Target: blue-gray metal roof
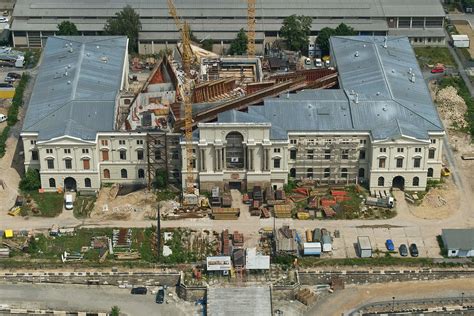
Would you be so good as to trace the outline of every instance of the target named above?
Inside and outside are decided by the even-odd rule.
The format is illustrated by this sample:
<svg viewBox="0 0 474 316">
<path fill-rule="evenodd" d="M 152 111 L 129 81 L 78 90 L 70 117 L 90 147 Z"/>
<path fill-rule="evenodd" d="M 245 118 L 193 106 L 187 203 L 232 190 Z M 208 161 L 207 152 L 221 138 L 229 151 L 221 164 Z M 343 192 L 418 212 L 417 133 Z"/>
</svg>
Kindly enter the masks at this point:
<svg viewBox="0 0 474 316">
<path fill-rule="evenodd" d="M 311 90 L 301 91 L 295 94 L 283 94 L 276 98 L 265 99 L 263 106 L 250 106 L 247 114 L 235 111 L 219 114 L 218 122 L 264 122 L 271 123 L 271 139 L 286 139 L 288 132 L 315 131 L 336 132 L 349 131 L 370 131 L 374 140 L 381 140 L 406 136 L 425 140 L 429 139 L 428 132 L 440 132 L 444 130 L 408 39 L 404 37 L 387 37 L 386 46 L 384 37 L 335 37 L 331 38 L 331 54 L 339 73 L 339 84 L 342 89 L 324 90 Z"/>
<path fill-rule="evenodd" d="M 127 38 L 120 36 L 69 36 L 67 37 L 49 37 L 42 56 L 42 60 L 30 100 L 23 127 L 23 132 L 38 132 L 38 140 L 46 140 L 67 135 L 86 140 L 94 140 L 98 131 L 114 131 L 115 107 L 116 99 L 121 87 L 125 58 L 127 51 Z"/>
</svg>

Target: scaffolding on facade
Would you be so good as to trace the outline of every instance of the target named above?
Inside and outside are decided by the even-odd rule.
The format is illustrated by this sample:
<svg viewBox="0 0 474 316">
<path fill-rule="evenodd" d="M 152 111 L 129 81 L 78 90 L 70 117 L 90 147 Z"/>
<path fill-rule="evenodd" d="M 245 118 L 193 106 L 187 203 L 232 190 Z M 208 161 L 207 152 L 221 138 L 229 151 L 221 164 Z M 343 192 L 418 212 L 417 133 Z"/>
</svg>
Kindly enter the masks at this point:
<svg viewBox="0 0 474 316">
<path fill-rule="evenodd" d="M 150 189 L 152 188 L 154 179 L 159 171 L 164 171 L 166 175 L 166 180 L 167 182 L 169 177 L 168 158 L 168 150 L 166 133 L 158 131 L 156 132 L 151 132 L 147 133 L 146 148 L 147 146 L 147 188 Z"/>
<path fill-rule="evenodd" d="M 360 142 L 359 138 L 351 137 L 342 138 L 340 137 L 315 137 L 301 136 L 296 139 L 296 158 L 292 169 L 294 168 L 293 174 L 295 178 L 304 181 L 312 181 L 316 184 L 348 184 L 357 181 L 359 165 L 359 146 Z"/>
</svg>

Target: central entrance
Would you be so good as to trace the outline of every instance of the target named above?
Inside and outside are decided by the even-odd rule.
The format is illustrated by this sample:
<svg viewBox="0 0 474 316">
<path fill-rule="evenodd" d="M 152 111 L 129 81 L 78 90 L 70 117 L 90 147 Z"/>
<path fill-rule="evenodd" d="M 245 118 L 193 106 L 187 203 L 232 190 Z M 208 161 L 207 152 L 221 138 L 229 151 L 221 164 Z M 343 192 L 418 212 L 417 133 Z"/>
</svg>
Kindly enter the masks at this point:
<svg viewBox="0 0 474 316">
<path fill-rule="evenodd" d="M 64 187 L 66 191 L 76 191 L 77 189 L 77 184 L 75 179 L 71 177 L 66 177 L 64 181 Z"/>
<path fill-rule="evenodd" d="M 392 183 L 392 187 L 401 189 L 402 190 L 404 189 L 405 179 L 401 176 L 397 176 L 393 179 Z"/>
</svg>

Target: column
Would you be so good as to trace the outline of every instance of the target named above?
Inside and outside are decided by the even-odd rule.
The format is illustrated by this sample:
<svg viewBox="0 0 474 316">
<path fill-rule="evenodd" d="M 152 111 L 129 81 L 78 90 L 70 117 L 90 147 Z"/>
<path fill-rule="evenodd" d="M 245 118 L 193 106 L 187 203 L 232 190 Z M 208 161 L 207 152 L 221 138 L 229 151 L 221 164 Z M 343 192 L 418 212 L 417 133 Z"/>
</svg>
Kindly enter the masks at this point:
<svg viewBox="0 0 474 316">
<path fill-rule="evenodd" d="M 222 169 L 224 169 L 225 171 L 226 167 L 226 150 L 225 146 L 222 150 L 222 156 L 221 154 L 222 162 Z"/>
</svg>

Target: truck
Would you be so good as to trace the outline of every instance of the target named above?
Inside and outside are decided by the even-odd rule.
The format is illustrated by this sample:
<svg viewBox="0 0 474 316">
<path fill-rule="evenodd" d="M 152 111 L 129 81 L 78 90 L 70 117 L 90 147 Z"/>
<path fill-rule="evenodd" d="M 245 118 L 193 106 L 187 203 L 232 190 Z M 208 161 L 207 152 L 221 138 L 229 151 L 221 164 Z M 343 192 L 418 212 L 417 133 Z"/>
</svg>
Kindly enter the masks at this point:
<svg viewBox="0 0 474 316">
<path fill-rule="evenodd" d="M 460 35 L 451 35 L 452 41 L 452 46 L 459 48 L 469 48 L 470 44 L 470 40 L 468 36 L 469 35 L 462 34 L 458 34 Z"/>
<path fill-rule="evenodd" d="M 368 258 L 372 257 L 372 249 L 370 241 L 370 238 L 367 236 L 359 236 L 357 239 L 357 248 L 359 257 L 364 258 Z"/>
<path fill-rule="evenodd" d="M 392 197 L 367 197 L 365 203 L 366 205 L 382 207 L 387 208 L 393 208 L 394 206 L 394 198 Z"/>
</svg>

